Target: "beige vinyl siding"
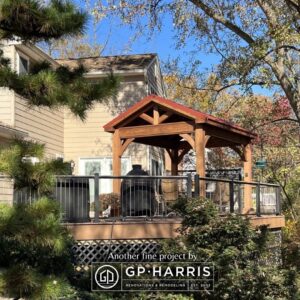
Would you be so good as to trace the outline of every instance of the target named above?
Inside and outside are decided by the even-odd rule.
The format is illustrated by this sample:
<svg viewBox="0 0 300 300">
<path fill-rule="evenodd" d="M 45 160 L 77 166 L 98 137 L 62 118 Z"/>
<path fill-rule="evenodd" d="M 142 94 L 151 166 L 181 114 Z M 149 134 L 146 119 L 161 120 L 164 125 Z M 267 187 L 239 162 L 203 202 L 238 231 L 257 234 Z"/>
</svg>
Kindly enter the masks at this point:
<svg viewBox="0 0 300 300">
<path fill-rule="evenodd" d="M 58 155 L 63 155 L 64 129 L 63 111 L 44 108 L 29 108 L 25 100 L 19 96 L 15 94 L 15 128 L 26 132 L 29 134 L 29 138 L 41 143 L 45 144 L 46 148 L 46 154 L 50 157 L 55 157 Z"/>
<path fill-rule="evenodd" d="M 0 122 L 2 122 L 7 125 L 14 126 L 14 92 L 12 91 L 7 88 L 0 88 Z M 15 70 L 16 66 L 16 53 L 15 46 L 13 45 L 5 45 L 1 46 L 1 50 L 3 50 L 3 56 L 9 59 L 12 69 Z"/>
<path fill-rule="evenodd" d="M 142 169 L 148 172 L 150 171 L 149 168 L 149 159 L 148 161 L 149 156 L 148 154 L 149 148 L 148 146 L 141 144 L 133 143 L 127 147 L 129 148 L 124 152 L 123 157 L 130 157 L 131 163 L 132 165 L 137 164 L 138 164 L 142 165 Z"/>
<path fill-rule="evenodd" d="M 0 122 L 1 122 L 7 125 L 13 126 L 14 124 L 14 93 L 7 88 L 0 88 Z"/>
<path fill-rule="evenodd" d="M 149 88 L 149 92 L 152 94 L 156 94 L 160 96 L 165 96 L 161 73 L 160 74 L 160 69 L 157 61 L 156 58 L 148 68 L 147 73 L 147 75 Z"/>
<path fill-rule="evenodd" d="M 146 84 L 142 81 L 137 81 L 135 82 L 122 82 L 120 88 L 117 98 L 105 104 L 97 104 L 92 110 L 88 112 L 86 120 L 84 122 L 71 115 L 69 111 L 65 110 L 64 117 L 64 148 L 65 160 L 73 160 L 75 163 L 75 168 L 74 173 L 78 174 L 79 170 L 78 169 L 80 158 L 112 157 L 112 134 L 104 132 L 103 126 L 122 111 L 134 103 L 138 101 L 146 95 Z M 147 163 L 146 146 L 133 146 L 132 144 L 124 154 L 123 157 L 130 157 L 132 163 L 141 163 L 146 169 Z M 139 149 L 144 149 L 143 151 Z"/>
<path fill-rule="evenodd" d="M 0 204 L 7 204 L 12 205 L 13 201 L 13 181 L 9 178 L 0 174 Z"/>
</svg>

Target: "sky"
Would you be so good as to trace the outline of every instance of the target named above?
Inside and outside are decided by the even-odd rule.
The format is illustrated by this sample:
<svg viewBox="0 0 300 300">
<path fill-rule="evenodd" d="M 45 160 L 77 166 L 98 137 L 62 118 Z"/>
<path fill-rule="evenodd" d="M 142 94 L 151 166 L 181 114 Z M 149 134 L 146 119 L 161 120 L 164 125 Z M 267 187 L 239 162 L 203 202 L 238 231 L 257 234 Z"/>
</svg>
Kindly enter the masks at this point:
<svg viewBox="0 0 300 300">
<path fill-rule="evenodd" d="M 145 32 L 133 42 L 131 41 L 135 34 L 135 30 L 120 23 L 118 19 L 105 19 L 99 23 L 94 28 L 92 16 L 90 19 L 86 32 L 89 36 L 91 44 L 96 40 L 97 43 L 106 44 L 105 48 L 102 54 L 107 55 L 135 54 L 148 53 L 157 53 L 161 61 L 166 61 L 169 59 L 175 59 L 179 56 L 183 62 L 187 56 L 187 53 L 194 50 L 193 43 L 195 41 L 192 41 L 180 49 L 176 49 L 175 45 L 176 39 L 174 39 L 175 32 L 173 30 L 173 24 L 170 16 L 165 16 L 161 32 L 157 32 L 149 38 L 147 32 Z M 201 60 L 203 68 L 209 67 L 218 60 L 218 57 L 214 55 L 208 55 L 205 53 L 197 52 L 197 58 Z M 75 0 L 74 2 L 83 9 L 85 9 L 84 1 Z"/>
<path fill-rule="evenodd" d="M 175 44 L 176 42 L 172 21 L 170 16 L 165 16 L 163 22 L 162 30 L 154 34 L 149 37 L 148 32 L 143 32 L 136 40 L 131 41 L 135 34 L 135 30 L 120 23 L 119 19 L 105 19 L 93 27 L 93 19 L 91 16 L 86 31 L 91 44 L 95 43 L 106 44 L 102 55 L 140 54 L 143 53 L 157 53 L 158 56 L 162 64 L 173 59 L 179 58 L 179 65 L 183 68 L 189 65 L 191 57 L 190 53 L 195 50 L 194 44 L 195 40 L 190 40 L 182 47 L 178 49 Z M 209 73 L 213 70 L 213 66 L 217 64 L 219 60 L 219 56 L 212 54 L 208 54 L 198 50 L 196 54 L 196 59 L 200 60 L 200 71 L 207 73 Z M 258 87 L 254 87 L 253 92 L 270 96 L 273 95 L 274 91 Z M 83 9 L 85 9 L 85 1 L 74 0 L 75 3 Z"/>
</svg>

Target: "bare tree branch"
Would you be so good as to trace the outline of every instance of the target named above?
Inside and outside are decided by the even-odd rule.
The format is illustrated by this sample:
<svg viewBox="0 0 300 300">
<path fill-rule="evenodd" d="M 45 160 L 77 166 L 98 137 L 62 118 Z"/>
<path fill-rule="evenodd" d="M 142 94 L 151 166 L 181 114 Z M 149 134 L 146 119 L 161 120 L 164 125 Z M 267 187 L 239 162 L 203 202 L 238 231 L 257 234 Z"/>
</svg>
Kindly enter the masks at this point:
<svg viewBox="0 0 300 300">
<path fill-rule="evenodd" d="M 225 17 L 217 13 L 203 2 L 204 1 L 194 0 L 190 0 L 193 4 L 205 12 L 205 14 L 206 14 L 217 22 L 223 25 L 230 30 L 235 33 L 250 45 L 255 43 L 255 40 L 248 34 L 235 24 L 226 19 Z"/>
<path fill-rule="evenodd" d="M 251 129 L 255 130 L 261 127 L 262 127 L 275 123 L 285 121 L 294 122 L 298 124 L 299 124 L 299 121 L 297 119 L 289 118 L 281 118 L 277 119 L 271 120 L 270 121 L 262 123 L 258 125 Z"/>
<path fill-rule="evenodd" d="M 289 6 L 293 8 L 300 14 L 300 6 L 299 1 L 297 4 L 295 1 L 291 0 L 285 0 L 285 1 Z"/>
<path fill-rule="evenodd" d="M 241 81 L 237 81 L 239 82 L 234 82 L 223 86 L 219 88 L 200 87 L 193 87 L 185 85 L 180 82 L 178 82 L 178 85 L 183 88 L 192 90 L 207 91 L 215 92 L 219 93 L 224 90 L 234 86 L 246 85 L 250 85 L 254 86 L 256 85 L 261 86 L 269 84 L 274 85 L 279 85 L 278 81 L 267 82 L 261 81 L 247 81 L 243 82 Z"/>
</svg>

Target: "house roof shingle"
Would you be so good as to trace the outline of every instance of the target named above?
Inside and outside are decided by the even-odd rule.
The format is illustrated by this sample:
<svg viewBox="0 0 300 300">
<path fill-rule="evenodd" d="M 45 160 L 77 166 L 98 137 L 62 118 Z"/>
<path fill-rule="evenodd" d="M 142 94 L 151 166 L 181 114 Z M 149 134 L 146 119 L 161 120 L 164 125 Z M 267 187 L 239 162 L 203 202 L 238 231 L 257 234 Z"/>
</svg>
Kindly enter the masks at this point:
<svg viewBox="0 0 300 300">
<path fill-rule="evenodd" d="M 81 58 L 59 59 L 55 60 L 62 65 L 73 69 L 77 67 L 81 64 L 85 67 L 88 72 L 95 72 L 97 71 L 108 72 L 112 70 L 115 71 L 130 71 L 138 69 L 142 69 L 146 67 L 156 56 L 156 54 L 151 53 L 149 54 L 122 55 L 116 56 L 107 56 L 93 57 Z"/>
</svg>

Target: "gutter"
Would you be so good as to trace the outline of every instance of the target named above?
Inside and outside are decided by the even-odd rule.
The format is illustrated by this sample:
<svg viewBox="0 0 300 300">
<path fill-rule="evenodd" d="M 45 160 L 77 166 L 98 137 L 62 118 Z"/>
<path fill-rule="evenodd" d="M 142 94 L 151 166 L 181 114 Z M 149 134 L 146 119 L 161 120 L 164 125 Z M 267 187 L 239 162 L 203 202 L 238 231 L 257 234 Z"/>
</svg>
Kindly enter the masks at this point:
<svg viewBox="0 0 300 300">
<path fill-rule="evenodd" d="M 23 138 L 28 136 L 29 134 L 27 132 L 23 131 L 13 128 L 0 124 L 0 136 L 8 139 L 17 137 L 18 138 Z"/>
<path fill-rule="evenodd" d="M 103 77 L 108 75 L 112 72 L 114 74 L 125 74 L 130 76 L 135 75 L 144 75 L 144 69 L 133 69 L 131 70 L 118 70 L 104 71 L 100 71 L 88 72 L 84 74 L 84 77 L 89 78 L 99 77 L 99 76 Z"/>
<path fill-rule="evenodd" d="M 50 62 L 53 66 L 58 67 L 60 66 L 60 64 L 50 56 L 41 49 L 35 45 L 30 43 L 28 44 L 17 44 L 15 45 L 16 49 L 20 50 L 24 52 L 29 56 L 28 53 L 33 52 L 38 56 L 43 59 Z"/>
</svg>

